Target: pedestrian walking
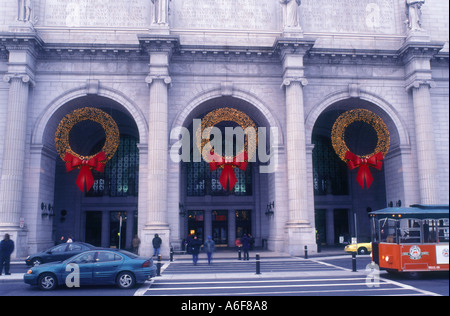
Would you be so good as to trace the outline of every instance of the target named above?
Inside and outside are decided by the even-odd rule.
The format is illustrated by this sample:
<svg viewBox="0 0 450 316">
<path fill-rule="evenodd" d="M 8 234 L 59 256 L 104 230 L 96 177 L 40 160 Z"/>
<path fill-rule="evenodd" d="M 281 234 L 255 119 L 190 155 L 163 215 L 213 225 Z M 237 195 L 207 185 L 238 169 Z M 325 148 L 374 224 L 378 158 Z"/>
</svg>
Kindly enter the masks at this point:
<svg viewBox="0 0 450 316">
<path fill-rule="evenodd" d="M 207 254 L 208 262 L 209 266 L 212 262 L 212 257 L 215 250 L 215 242 L 213 241 L 211 236 L 207 236 L 208 240 L 204 243 L 204 248 Z"/>
<path fill-rule="evenodd" d="M 202 245 L 200 241 L 198 240 L 197 236 L 194 236 L 194 237 L 190 244 L 191 252 L 193 257 L 193 261 L 194 265 L 196 265 L 198 261 L 198 257 L 200 250 L 201 245 Z"/>
<path fill-rule="evenodd" d="M 10 235 L 6 233 L 4 236 L 4 238 L 0 243 L 0 275 L 2 275 L 3 271 L 3 266 L 5 270 L 5 275 L 10 275 L 10 259 L 11 255 L 14 250 L 14 242 L 10 239 Z"/>
<path fill-rule="evenodd" d="M 138 235 L 135 235 L 135 236 L 132 241 L 132 243 L 133 253 L 138 254 L 140 243 L 141 245 L 141 241 L 138 237 Z"/>
<path fill-rule="evenodd" d="M 73 239 L 71 235 L 67 240 L 66 243 L 72 243 L 73 241 Z"/>
<path fill-rule="evenodd" d="M 153 240 L 152 239 L 152 244 L 154 249 L 154 253 L 153 256 L 159 256 L 160 252 L 160 248 L 162 243 L 162 241 L 158 234 L 155 234 Z"/>
<path fill-rule="evenodd" d="M 250 240 L 250 250 L 253 250 L 254 248 L 255 241 L 254 237 L 250 234 L 248 234 L 248 236 Z"/>
<path fill-rule="evenodd" d="M 62 235 L 59 240 L 58 239 L 55 243 L 55 245 L 58 245 L 66 242 L 65 239 L 66 238 Z"/>
<path fill-rule="evenodd" d="M 242 249 L 244 253 L 244 259 L 242 260 L 249 260 L 249 256 L 250 242 L 250 238 L 246 235 L 248 234 L 244 234 L 242 238 L 241 237 Z"/>
</svg>

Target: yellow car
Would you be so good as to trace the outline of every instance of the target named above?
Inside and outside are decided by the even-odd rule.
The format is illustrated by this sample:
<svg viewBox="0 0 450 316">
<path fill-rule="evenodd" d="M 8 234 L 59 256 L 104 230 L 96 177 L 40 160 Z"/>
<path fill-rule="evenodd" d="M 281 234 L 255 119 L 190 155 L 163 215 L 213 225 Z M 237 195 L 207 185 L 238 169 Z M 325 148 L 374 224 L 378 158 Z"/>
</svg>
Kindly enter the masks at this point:
<svg viewBox="0 0 450 316">
<path fill-rule="evenodd" d="M 348 252 L 356 252 L 360 255 L 363 255 L 368 254 L 372 252 L 372 244 L 370 243 L 359 243 L 355 244 L 350 244 L 345 247 L 345 251 Z"/>
</svg>

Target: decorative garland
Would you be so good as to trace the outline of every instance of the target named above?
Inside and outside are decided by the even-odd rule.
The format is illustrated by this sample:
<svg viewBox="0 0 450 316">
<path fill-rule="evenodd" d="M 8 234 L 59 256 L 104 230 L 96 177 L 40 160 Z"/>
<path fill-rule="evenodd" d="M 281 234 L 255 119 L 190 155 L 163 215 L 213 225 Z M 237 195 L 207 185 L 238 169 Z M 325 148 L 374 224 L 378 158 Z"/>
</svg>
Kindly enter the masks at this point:
<svg viewBox="0 0 450 316">
<path fill-rule="evenodd" d="M 373 178 L 368 167 L 373 167 L 379 170 L 381 170 L 383 160 L 389 149 L 390 143 L 390 137 L 388 129 L 383 120 L 377 114 L 365 109 L 355 109 L 346 112 L 339 116 L 333 126 L 331 134 L 332 146 L 339 157 L 348 164 L 350 170 L 360 167 L 357 176 L 357 180 L 361 187 L 364 188 L 364 181 L 365 179 L 368 189 L 373 182 Z M 359 156 L 351 152 L 348 148 L 345 142 L 345 131 L 349 125 L 358 121 L 362 121 L 372 126 L 376 131 L 378 140 L 374 152 L 368 155 L 363 156 Z"/>
<path fill-rule="evenodd" d="M 196 130 L 197 146 L 205 161 L 209 162 L 210 170 L 213 171 L 219 168 L 223 168 L 219 181 L 224 189 L 227 190 L 227 183 L 230 183 L 230 190 L 232 190 L 237 182 L 237 179 L 233 170 L 233 168 L 238 168 L 245 171 L 249 160 L 255 154 L 257 145 L 257 127 L 247 114 L 235 109 L 226 107 L 224 108 L 220 108 L 209 113 L 202 119 L 201 126 Z M 249 135 L 246 135 L 244 142 L 244 147 L 237 155 L 232 157 L 224 156 L 220 156 L 215 153 L 210 143 L 210 134 L 212 128 L 217 124 L 224 121 L 231 121 L 237 123 L 244 131 L 248 128 L 252 128 L 255 133 L 252 136 L 254 137 L 253 141 L 249 142 Z M 208 136 L 206 139 L 202 138 L 205 130 Z"/>
<path fill-rule="evenodd" d="M 66 164 L 66 170 L 69 172 L 75 169 L 81 169 L 77 179 L 76 184 L 83 193 L 84 183 L 86 183 L 86 190 L 89 191 L 94 183 L 94 179 L 90 170 L 94 169 L 100 172 L 104 171 L 105 164 L 114 156 L 120 141 L 118 126 L 111 116 L 99 109 L 88 107 L 75 110 L 64 117 L 58 125 L 55 135 L 55 146 L 61 158 Z M 106 138 L 105 144 L 100 152 L 96 154 L 88 156 L 84 156 L 77 153 L 72 150 L 69 143 L 69 133 L 76 124 L 86 120 L 88 120 L 99 123 L 103 128 L 105 132 Z"/>
</svg>

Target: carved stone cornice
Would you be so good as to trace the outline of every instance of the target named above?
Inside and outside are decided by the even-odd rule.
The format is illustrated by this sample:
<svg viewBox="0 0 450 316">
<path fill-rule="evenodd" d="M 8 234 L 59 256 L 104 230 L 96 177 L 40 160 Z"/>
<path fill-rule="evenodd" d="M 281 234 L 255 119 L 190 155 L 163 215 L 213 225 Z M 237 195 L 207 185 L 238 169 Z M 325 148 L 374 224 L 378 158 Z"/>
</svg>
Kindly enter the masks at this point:
<svg viewBox="0 0 450 316">
<path fill-rule="evenodd" d="M 445 42 L 406 42 L 398 51 L 398 55 L 403 59 L 406 64 L 414 58 L 424 58 L 431 59 L 438 54 L 440 50 L 444 47 Z"/>
<path fill-rule="evenodd" d="M 9 32 L 5 33 L 0 33 L 0 46 L 4 47 L 8 52 L 15 51 L 23 50 L 27 50 L 30 54 L 36 58 L 44 45 L 43 40 L 35 33 L 12 33 Z"/>
<path fill-rule="evenodd" d="M 275 52 L 279 52 L 281 59 L 287 54 L 292 54 L 304 56 L 308 51 L 312 49 L 314 45 L 316 40 L 311 38 L 288 38 L 282 37 L 276 39 L 273 47 Z"/>
<path fill-rule="evenodd" d="M 178 36 L 168 35 L 160 35 L 142 34 L 138 34 L 138 39 L 142 50 L 150 54 L 156 52 L 164 52 L 169 53 L 169 57 L 179 45 L 180 40 Z"/>
</svg>

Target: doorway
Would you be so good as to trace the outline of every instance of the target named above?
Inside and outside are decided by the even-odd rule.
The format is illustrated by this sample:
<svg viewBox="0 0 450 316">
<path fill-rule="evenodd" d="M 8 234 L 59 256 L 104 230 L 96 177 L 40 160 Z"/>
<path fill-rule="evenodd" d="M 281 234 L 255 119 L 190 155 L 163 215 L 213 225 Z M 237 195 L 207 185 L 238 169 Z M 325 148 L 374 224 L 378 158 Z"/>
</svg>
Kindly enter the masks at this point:
<svg viewBox="0 0 450 316">
<path fill-rule="evenodd" d="M 86 212 L 85 239 L 86 242 L 95 246 L 99 247 L 103 246 L 101 245 L 102 225 L 102 212 L 100 211 L 88 211 L 90 212 Z"/>
<path fill-rule="evenodd" d="M 236 210 L 235 214 L 236 218 L 236 238 L 239 238 L 243 236 L 243 234 L 252 234 L 251 219 L 251 210 Z"/>
<path fill-rule="evenodd" d="M 213 210 L 211 216 L 212 214 L 212 237 L 217 246 L 221 246 L 224 247 L 228 246 L 228 210 Z"/>
<path fill-rule="evenodd" d="M 196 210 L 194 211 L 188 211 L 188 235 L 194 237 L 192 236 L 197 236 L 197 237 L 203 244 L 204 240 L 204 211 L 200 210 Z"/>
</svg>

